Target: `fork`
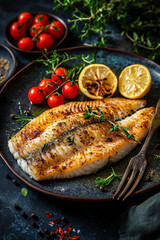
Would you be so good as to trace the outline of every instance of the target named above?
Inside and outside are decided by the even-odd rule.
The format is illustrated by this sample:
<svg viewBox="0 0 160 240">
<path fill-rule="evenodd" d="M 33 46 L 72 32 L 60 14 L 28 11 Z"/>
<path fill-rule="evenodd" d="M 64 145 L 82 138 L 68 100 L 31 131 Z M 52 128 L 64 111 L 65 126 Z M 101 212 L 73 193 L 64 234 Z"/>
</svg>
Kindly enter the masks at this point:
<svg viewBox="0 0 160 240">
<path fill-rule="evenodd" d="M 116 191 L 113 198 L 115 198 L 119 199 L 123 197 L 123 201 L 124 200 L 133 193 L 133 192 L 137 186 L 141 179 L 145 171 L 147 165 L 147 161 L 145 155 L 146 155 L 146 151 L 149 144 L 151 138 L 156 129 L 160 126 L 160 97 L 157 103 L 156 110 L 156 111 L 150 126 L 148 134 L 146 138 L 143 146 L 141 150 L 137 155 L 130 159 L 130 161 L 122 179 L 117 190 Z M 125 184 L 125 183 L 127 180 L 130 173 L 132 173 L 131 174 L 128 181 L 126 185 Z M 120 195 L 118 196 L 119 193 L 123 187 L 125 187 L 124 188 Z"/>
</svg>

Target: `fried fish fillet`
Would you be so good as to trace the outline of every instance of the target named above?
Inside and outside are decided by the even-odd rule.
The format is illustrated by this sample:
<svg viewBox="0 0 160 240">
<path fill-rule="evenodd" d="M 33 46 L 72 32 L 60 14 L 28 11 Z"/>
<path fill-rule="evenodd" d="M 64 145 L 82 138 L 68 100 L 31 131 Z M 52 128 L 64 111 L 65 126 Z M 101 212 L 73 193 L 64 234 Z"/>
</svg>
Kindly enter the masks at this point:
<svg viewBox="0 0 160 240">
<path fill-rule="evenodd" d="M 77 102 L 69 103 L 47 111 L 42 114 L 33 120 L 27 125 L 9 141 L 8 145 L 11 152 L 17 160 L 18 163 L 22 169 L 37 181 L 49 179 L 62 178 L 71 178 L 77 176 L 89 174 L 97 171 L 108 163 L 117 161 L 129 153 L 137 144 L 137 143 L 131 140 L 128 140 L 124 134 L 116 131 L 110 132 L 111 125 L 107 122 L 98 122 L 92 119 L 85 119 L 83 114 L 88 105 L 94 109 L 98 106 L 103 113 L 104 116 L 112 120 L 116 117 L 118 121 L 127 116 L 125 120 L 117 122 L 120 126 L 127 127 L 130 134 L 134 135 L 136 139 L 141 141 L 146 135 L 155 110 L 154 108 L 148 108 L 141 110 L 129 117 L 127 117 L 129 115 L 133 112 L 145 106 L 146 102 L 143 100 L 129 100 L 118 98 L 107 99 L 87 102 Z M 69 146 L 68 139 L 74 139 L 73 144 Z"/>
</svg>

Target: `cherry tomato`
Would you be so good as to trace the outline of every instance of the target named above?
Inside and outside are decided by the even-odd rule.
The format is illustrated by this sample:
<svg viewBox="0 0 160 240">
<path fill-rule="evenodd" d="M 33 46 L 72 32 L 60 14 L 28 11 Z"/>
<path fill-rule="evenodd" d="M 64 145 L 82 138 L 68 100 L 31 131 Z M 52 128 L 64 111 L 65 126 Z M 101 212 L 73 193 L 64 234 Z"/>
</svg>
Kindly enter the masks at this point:
<svg viewBox="0 0 160 240">
<path fill-rule="evenodd" d="M 41 24 L 46 25 L 50 22 L 49 21 L 48 17 L 44 14 L 40 14 L 36 15 L 36 17 L 34 19 L 34 23 L 38 23 Z"/>
<path fill-rule="evenodd" d="M 45 26 L 42 24 L 36 23 L 32 25 L 30 31 L 31 38 L 32 37 L 34 37 L 36 33 L 37 33 Z M 44 33 L 46 31 L 44 30 L 43 29 L 41 33 Z"/>
<path fill-rule="evenodd" d="M 31 39 L 32 38 L 27 37 L 20 39 L 18 42 L 18 47 L 23 50 L 29 51 L 33 49 L 34 43 L 35 42 Z"/>
<path fill-rule="evenodd" d="M 54 40 L 52 36 L 48 34 L 44 33 L 43 33 L 38 36 L 39 40 L 36 44 L 37 48 L 41 50 L 47 49 L 51 49 L 52 48 L 54 44 Z"/>
<path fill-rule="evenodd" d="M 54 21 L 56 22 L 52 22 L 49 27 L 48 30 L 51 35 L 56 39 L 61 37 L 63 35 L 64 31 L 64 27 L 62 23 L 58 21 Z"/>
<path fill-rule="evenodd" d="M 20 14 L 18 18 L 18 22 L 21 24 L 24 24 L 25 27 L 28 28 L 32 26 L 33 22 L 33 18 L 31 14 L 27 12 L 24 12 Z"/>
<path fill-rule="evenodd" d="M 42 90 L 38 87 L 33 87 L 29 90 L 28 95 L 28 97 L 30 101 L 34 104 L 39 104 L 43 102 L 45 98 L 45 94 L 44 94 L 43 90 Z"/>
<path fill-rule="evenodd" d="M 52 107 L 56 107 L 63 104 L 65 100 L 64 101 L 64 97 L 60 94 L 56 92 L 52 94 L 48 97 L 47 101 L 49 106 L 49 107 L 54 108 Z"/>
<path fill-rule="evenodd" d="M 54 82 L 53 83 L 51 79 L 44 79 L 39 83 L 38 87 L 42 89 L 45 93 L 47 95 L 48 95 L 57 88 L 56 87 L 56 86 Z"/>
<path fill-rule="evenodd" d="M 72 99 L 76 97 L 77 97 L 77 96 L 79 92 L 79 88 L 77 84 L 76 83 L 72 84 L 72 82 L 68 82 L 62 86 L 62 93 L 64 97 L 68 99 Z"/>
<path fill-rule="evenodd" d="M 59 86 L 68 79 L 70 78 L 68 76 L 67 78 L 68 72 L 69 71 L 65 68 L 61 67 L 59 68 L 57 68 L 53 73 L 52 77 L 52 81 L 57 83 L 58 87 Z"/>
<path fill-rule="evenodd" d="M 12 37 L 13 38 L 18 40 L 19 39 L 25 36 L 26 34 L 26 28 L 23 24 L 19 24 L 19 22 L 16 22 L 12 23 L 12 24 L 10 28 L 10 33 Z"/>
</svg>

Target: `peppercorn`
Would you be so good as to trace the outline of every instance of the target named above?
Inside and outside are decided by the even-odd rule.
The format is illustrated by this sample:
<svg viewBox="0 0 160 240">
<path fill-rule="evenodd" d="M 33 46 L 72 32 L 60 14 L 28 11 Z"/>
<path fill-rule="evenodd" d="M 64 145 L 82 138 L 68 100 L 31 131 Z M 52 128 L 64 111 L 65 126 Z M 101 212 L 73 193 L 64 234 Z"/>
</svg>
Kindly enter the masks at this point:
<svg viewBox="0 0 160 240">
<path fill-rule="evenodd" d="M 31 225 L 35 228 L 39 227 L 38 226 L 36 222 L 32 222 L 32 224 Z"/>
<path fill-rule="evenodd" d="M 44 229 L 44 231 L 47 235 L 48 234 L 51 232 L 47 229 Z"/>
<path fill-rule="evenodd" d="M 56 236 L 56 233 L 55 232 L 51 232 L 50 235 L 52 237 Z"/>
<path fill-rule="evenodd" d="M 31 217 L 34 219 L 38 219 L 38 217 L 35 213 L 31 213 Z"/>
<path fill-rule="evenodd" d="M 44 235 L 41 230 L 38 230 L 37 233 L 41 236 L 43 236 Z"/>
<path fill-rule="evenodd" d="M 30 115 L 30 111 L 28 110 L 26 111 L 27 115 Z"/>
<path fill-rule="evenodd" d="M 22 217 L 27 218 L 27 214 L 23 211 L 22 210 L 21 215 Z"/>
<path fill-rule="evenodd" d="M 17 186 L 19 186 L 20 185 L 15 178 L 14 180 L 13 178 L 12 182 Z"/>
<path fill-rule="evenodd" d="M 5 173 L 5 177 L 9 179 L 11 179 L 10 175 L 7 173 Z"/>
<path fill-rule="evenodd" d="M 103 191 L 104 189 L 104 187 L 102 186 L 100 186 L 100 190 Z"/>
<path fill-rule="evenodd" d="M 15 117 L 14 113 L 13 115 L 12 113 L 10 116 L 11 119 L 14 119 Z"/>
<path fill-rule="evenodd" d="M 22 209 L 21 208 L 18 204 L 14 204 L 14 208 L 18 210 Z"/>
</svg>

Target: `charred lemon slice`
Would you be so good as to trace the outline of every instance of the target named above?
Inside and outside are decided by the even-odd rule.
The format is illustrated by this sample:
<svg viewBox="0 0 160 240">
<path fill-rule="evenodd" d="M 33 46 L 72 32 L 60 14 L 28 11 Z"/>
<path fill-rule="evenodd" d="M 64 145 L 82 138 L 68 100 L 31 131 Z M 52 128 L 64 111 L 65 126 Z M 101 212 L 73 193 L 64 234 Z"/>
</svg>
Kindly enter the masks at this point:
<svg viewBox="0 0 160 240">
<path fill-rule="evenodd" d="M 81 71 L 81 72 L 79 76 L 78 82 L 81 92 L 89 98 L 94 99 L 102 99 L 105 97 L 111 97 L 115 92 L 117 88 L 117 78 L 110 68 L 105 65 L 101 64 L 92 64 L 87 66 Z"/>
<path fill-rule="evenodd" d="M 119 91 L 124 97 L 132 99 L 136 99 L 144 97 L 147 94 L 151 87 L 152 81 L 150 72 L 149 72 L 148 68 L 143 65 L 138 64 L 134 64 L 127 67 L 122 71 L 119 77 Z"/>
</svg>

